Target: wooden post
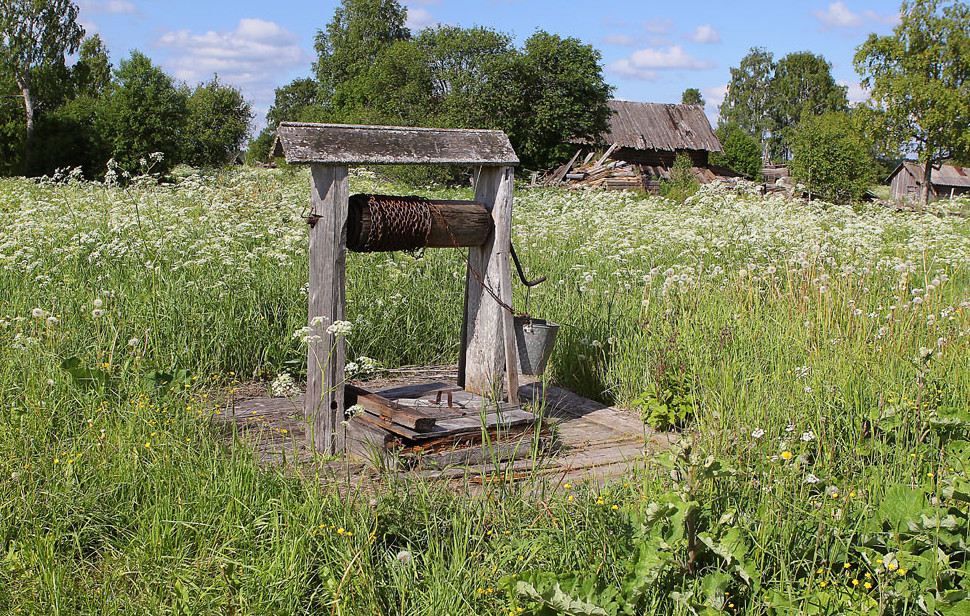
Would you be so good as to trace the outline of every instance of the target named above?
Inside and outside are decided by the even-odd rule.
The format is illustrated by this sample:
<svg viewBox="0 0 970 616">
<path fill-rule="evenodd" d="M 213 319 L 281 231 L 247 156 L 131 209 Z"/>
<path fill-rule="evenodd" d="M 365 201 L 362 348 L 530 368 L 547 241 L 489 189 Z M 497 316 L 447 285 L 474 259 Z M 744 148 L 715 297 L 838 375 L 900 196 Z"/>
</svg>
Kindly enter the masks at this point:
<svg viewBox="0 0 970 616">
<path fill-rule="evenodd" d="M 464 313 L 461 367 L 463 382 L 459 383 L 468 391 L 488 397 L 501 391 L 503 374 L 507 376 L 507 388 L 510 401 L 516 401 L 518 382 L 517 358 L 512 327 L 513 315 L 497 302 L 482 286 L 483 281 L 505 304 L 512 305 L 512 295 L 510 271 L 510 255 L 513 191 L 513 168 L 508 166 L 482 166 L 477 169 L 475 187 L 475 201 L 482 204 L 491 212 L 494 222 L 494 231 L 482 246 L 470 248 Z"/>
<path fill-rule="evenodd" d="M 326 455 L 340 454 L 344 452 L 343 407 L 344 396 L 345 340 L 326 334 L 326 330 L 333 322 L 345 319 L 345 269 L 347 218 L 349 193 L 348 170 L 346 166 L 313 164 L 311 168 L 312 182 L 310 220 L 315 220 L 309 231 L 309 319 L 311 324 L 319 317 L 319 324 L 313 331 L 321 340 L 308 346 L 307 385 L 304 413 L 312 428 L 312 437 L 315 450 Z"/>
</svg>

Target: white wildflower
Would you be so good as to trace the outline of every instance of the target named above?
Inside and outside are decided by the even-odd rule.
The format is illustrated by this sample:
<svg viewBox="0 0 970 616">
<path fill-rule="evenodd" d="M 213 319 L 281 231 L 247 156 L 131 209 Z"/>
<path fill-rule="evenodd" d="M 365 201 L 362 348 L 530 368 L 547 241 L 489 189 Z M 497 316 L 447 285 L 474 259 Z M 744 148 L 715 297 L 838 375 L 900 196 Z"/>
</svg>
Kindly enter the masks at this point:
<svg viewBox="0 0 970 616">
<path fill-rule="evenodd" d="M 334 322 L 325 330 L 328 334 L 339 337 L 348 335 L 353 330 L 353 324 L 349 321 L 339 320 Z"/>
</svg>

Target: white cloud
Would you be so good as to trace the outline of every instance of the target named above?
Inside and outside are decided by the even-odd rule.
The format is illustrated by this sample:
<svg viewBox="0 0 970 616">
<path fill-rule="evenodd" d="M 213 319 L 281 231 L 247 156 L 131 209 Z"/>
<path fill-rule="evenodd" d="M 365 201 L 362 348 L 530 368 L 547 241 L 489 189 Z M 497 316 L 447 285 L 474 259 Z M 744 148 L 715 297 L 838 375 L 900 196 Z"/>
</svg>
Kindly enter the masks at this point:
<svg viewBox="0 0 970 616">
<path fill-rule="evenodd" d="M 603 37 L 601 43 L 606 44 L 624 46 L 633 46 L 637 43 L 633 38 L 625 34 L 619 33 L 612 34 Z"/>
<path fill-rule="evenodd" d="M 728 88 L 728 84 L 727 83 L 717 86 L 702 88 L 700 88 L 708 107 L 716 109 L 721 105 L 726 95 Z"/>
<path fill-rule="evenodd" d="M 845 3 L 840 0 L 829 4 L 826 10 L 816 10 L 811 13 L 822 23 L 824 28 L 840 28 L 855 29 L 865 27 L 867 22 L 891 26 L 898 25 L 900 17 L 898 13 L 882 15 L 870 10 L 863 11 L 861 15 L 853 12 Z"/>
<path fill-rule="evenodd" d="M 139 13 L 137 7 L 133 2 L 126 0 L 78 0 L 79 7 L 83 13 L 92 14 L 127 14 L 134 15 Z"/>
<path fill-rule="evenodd" d="M 858 104 L 864 102 L 869 99 L 870 91 L 862 88 L 858 81 L 851 81 L 840 80 L 838 84 L 847 88 L 847 95 L 848 101 L 852 104 Z"/>
<path fill-rule="evenodd" d="M 437 25 L 439 22 L 430 12 L 423 8 L 408 8 L 405 26 L 412 30 L 419 30 Z"/>
<path fill-rule="evenodd" d="M 177 78 L 191 84 L 205 80 L 217 73 L 221 81 L 240 87 L 247 99 L 252 101 L 255 108 L 267 108 L 273 101 L 274 89 L 292 69 L 309 64 L 310 58 L 299 45 L 298 35 L 273 22 L 252 18 L 242 18 L 234 31 L 208 31 L 199 35 L 187 29 L 165 33 L 154 44 L 172 50 L 172 58 L 164 62 L 165 68 Z"/>
<path fill-rule="evenodd" d="M 842 27 L 853 28 L 862 26 L 865 23 L 863 17 L 854 13 L 841 1 L 830 3 L 826 11 L 818 10 L 813 11 L 813 15 L 827 27 Z"/>
<path fill-rule="evenodd" d="M 604 27 L 625 27 L 629 24 L 624 20 L 615 18 L 611 15 L 606 15 L 601 22 Z"/>
<path fill-rule="evenodd" d="M 672 30 L 674 25 L 674 20 L 667 18 L 659 18 L 643 23 L 643 26 L 646 31 L 652 34 L 663 35 L 669 34 Z"/>
<path fill-rule="evenodd" d="M 890 26 L 894 26 L 898 25 L 900 21 L 900 17 L 899 13 L 895 13 L 887 15 L 880 15 L 870 10 L 866 10 L 863 14 L 868 20 Z"/>
<path fill-rule="evenodd" d="M 649 48 L 635 51 L 630 57 L 608 64 L 606 68 L 610 72 L 629 78 L 648 81 L 656 80 L 659 76 L 658 71 L 665 70 L 703 70 L 715 67 L 715 63 L 708 60 L 700 60 L 684 52 L 682 46 L 673 46 L 665 50 Z"/>
<path fill-rule="evenodd" d="M 697 27 L 697 29 L 692 33 L 685 36 L 686 39 L 699 43 L 714 44 L 722 42 L 722 40 L 718 32 L 709 24 L 705 24 Z"/>
</svg>

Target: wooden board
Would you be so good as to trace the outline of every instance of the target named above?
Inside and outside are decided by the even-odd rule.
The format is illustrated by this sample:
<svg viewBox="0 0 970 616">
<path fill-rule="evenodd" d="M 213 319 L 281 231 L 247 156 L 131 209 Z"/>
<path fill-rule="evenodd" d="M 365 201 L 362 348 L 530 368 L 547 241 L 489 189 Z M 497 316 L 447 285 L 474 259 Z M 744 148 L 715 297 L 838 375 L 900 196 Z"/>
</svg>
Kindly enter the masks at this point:
<svg viewBox="0 0 970 616">
<path fill-rule="evenodd" d="M 503 389 L 503 379 L 507 392 L 514 398 L 518 388 L 518 376 L 517 355 L 508 351 L 511 329 L 507 324 L 513 317 L 483 286 L 482 282 L 505 303 L 510 304 L 512 296 L 510 266 L 511 230 L 513 194 L 513 168 L 480 167 L 476 178 L 474 200 L 486 206 L 492 214 L 494 222 L 494 233 L 483 246 L 469 248 L 462 344 L 459 384 L 466 390 L 487 398 L 493 397 Z M 514 352 L 514 337 L 510 338 Z"/>
<path fill-rule="evenodd" d="M 279 125 L 272 152 L 274 157 L 284 157 L 289 164 L 320 164 L 343 165 L 392 164 L 402 165 L 419 164 L 450 164 L 507 166 L 517 165 L 519 161 L 505 133 L 497 130 L 448 129 L 283 122 Z"/>
<path fill-rule="evenodd" d="M 326 333 L 326 329 L 335 321 L 343 320 L 345 315 L 345 274 L 347 207 L 349 195 L 348 167 L 314 165 L 312 169 L 311 216 L 318 218 L 309 231 L 309 322 L 320 316 L 322 323 L 314 332 L 320 339 L 308 345 L 307 391 L 304 414 L 313 427 L 312 434 L 315 448 L 318 452 L 330 455 L 344 452 L 343 429 L 344 389 L 340 386 L 344 380 L 345 360 L 345 341 Z"/>
</svg>

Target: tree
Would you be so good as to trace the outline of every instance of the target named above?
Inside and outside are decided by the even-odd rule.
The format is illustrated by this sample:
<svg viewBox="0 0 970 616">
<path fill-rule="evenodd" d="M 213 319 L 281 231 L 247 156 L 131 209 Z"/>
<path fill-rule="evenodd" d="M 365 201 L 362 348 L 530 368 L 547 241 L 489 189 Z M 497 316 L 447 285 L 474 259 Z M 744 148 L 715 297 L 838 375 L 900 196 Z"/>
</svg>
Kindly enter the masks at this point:
<svg viewBox="0 0 970 616">
<path fill-rule="evenodd" d="M 39 68 L 56 64 L 63 66 L 65 53 L 76 53 L 85 30 L 77 23 L 78 7 L 69 0 L 0 0 L 0 63 L 8 66 L 22 94 L 26 120 L 25 164 L 29 167 L 31 147 L 35 126 L 35 106 L 32 73 Z"/>
<path fill-rule="evenodd" d="M 138 171 L 140 159 L 152 153 L 161 152 L 164 157 L 159 169 L 169 168 L 178 162 L 184 140 L 187 102 L 185 93 L 178 90 L 169 76 L 151 62 L 149 58 L 137 51 L 132 51 L 129 58 L 122 61 L 115 73 L 116 85 L 110 104 L 110 129 L 112 133 L 112 155 L 118 164 L 130 172 Z"/>
<path fill-rule="evenodd" d="M 395 42 L 410 39 L 410 31 L 405 27 L 406 11 L 396 0 L 341 0 L 341 5 L 336 9 L 333 20 L 328 24 L 325 31 L 318 31 L 315 46 L 318 56 L 313 68 L 320 92 L 320 99 L 325 104 L 334 103 L 343 108 L 351 108 L 360 98 L 360 94 L 366 74 L 377 60 L 380 54 Z"/>
<path fill-rule="evenodd" d="M 859 199 L 867 191 L 875 177 L 875 168 L 872 156 L 873 145 L 850 114 L 843 112 L 830 112 L 817 116 L 805 116 L 795 131 L 792 146 L 791 170 L 793 177 L 806 184 L 810 193 L 834 202 L 846 202 Z"/>
<path fill-rule="evenodd" d="M 237 88 L 220 83 L 215 75 L 212 80 L 196 87 L 187 98 L 186 139 L 183 161 L 191 165 L 202 167 L 215 167 L 227 164 L 238 152 L 248 133 L 252 117 L 250 104 L 246 102 L 242 94 Z"/>
<path fill-rule="evenodd" d="M 829 111 L 844 111 L 848 109 L 846 87 L 837 85 L 831 74 L 831 64 L 821 56 L 808 52 L 795 52 L 787 55 L 777 62 L 770 86 L 770 111 L 772 136 L 770 142 L 771 152 L 776 157 L 786 161 L 790 156 L 790 145 L 794 130 L 803 117 L 820 115 Z"/>
<path fill-rule="evenodd" d="M 275 99 L 266 116 L 268 127 L 274 131 L 281 121 L 313 121 L 321 119 L 324 111 L 319 99 L 319 85 L 313 78 L 301 78 L 293 81 L 288 85 L 275 89 Z"/>
<path fill-rule="evenodd" d="M 446 127 L 495 127 L 495 119 L 484 101 L 497 89 L 503 87 L 502 81 L 508 77 L 504 72 L 516 55 L 510 36 L 484 27 L 462 28 L 450 26 L 425 29 L 414 39 L 414 43 L 423 54 L 431 104 L 427 115 Z"/>
<path fill-rule="evenodd" d="M 846 89 L 836 84 L 831 74 L 831 66 L 823 57 L 807 52 L 791 53 L 775 63 L 771 53 L 761 48 L 753 48 L 741 61 L 739 68 L 732 68 L 727 94 L 719 109 L 722 120 L 729 124 L 736 124 L 765 146 L 767 154 L 776 159 L 787 160 L 790 156 L 790 144 L 792 132 L 804 114 L 818 114 L 828 111 L 847 109 Z"/>
<path fill-rule="evenodd" d="M 892 35 L 882 36 L 871 34 L 855 55 L 855 66 L 862 78 L 862 86 L 870 89 L 871 102 L 883 113 L 888 129 L 902 152 L 917 154 L 925 169 L 922 200 L 928 203 L 933 165 L 947 158 L 960 156 L 970 151 L 970 45 L 970 7 L 961 2 L 945 4 L 939 0 L 915 0 L 902 3 L 900 22 L 894 29 Z"/>
<path fill-rule="evenodd" d="M 78 59 L 71 69 L 71 75 L 76 96 L 88 96 L 97 97 L 106 93 L 111 85 L 111 76 L 112 66 L 109 59 L 108 51 L 99 35 L 96 34 L 92 37 L 85 38 L 79 47 Z"/>
<path fill-rule="evenodd" d="M 603 80 L 600 51 L 574 38 L 564 38 L 539 30 L 527 40 L 523 50 L 508 69 L 508 80 L 502 84 L 496 79 L 496 87 L 489 94 L 489 113 L 495 120 L 495 127 L 506 131 L 524 166 L 537 169 L 546 168 L 569 157 L 576 148 L 566 143 L 581 140 L 592 141 L 608 130 L 611 114 L 608 104 L 614 89 Z"/>
<path fill-rule="evenodd" d="M 696 105 L 705 106 L 705 102 L 699 89 L 695 88 L 686 88 L 682 95 L 682 104 L 689 105 Z"/>
<path fill-rule="evenodd" d="M 744 174 L 752 179 L 757 179 L 761 173 L 762 164 L 761 147 L 755 139 L 746 131 L 736 124 L 721 122 L 715 131 L 724 153 L 712 153 L 710 159 L 712 164 L 724 166 Z"/>
<path fill-rule="evenodd" d="M 736 125 L 747 132 L 760 142 L 764 142 L 771 135 L 770 105 L 772 101 L 771 92 L 771 82 L 775 68 L 773 54 L 762 48 L 751 48 L 749 52 L 741 61 L 739 67 L 730 69 L 731 76 L 725 98 L 719 107 L 720 118 L 726 123 Z"/>
</svg>

